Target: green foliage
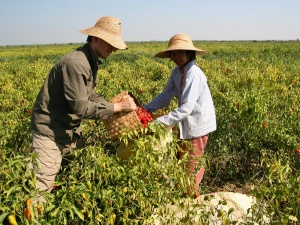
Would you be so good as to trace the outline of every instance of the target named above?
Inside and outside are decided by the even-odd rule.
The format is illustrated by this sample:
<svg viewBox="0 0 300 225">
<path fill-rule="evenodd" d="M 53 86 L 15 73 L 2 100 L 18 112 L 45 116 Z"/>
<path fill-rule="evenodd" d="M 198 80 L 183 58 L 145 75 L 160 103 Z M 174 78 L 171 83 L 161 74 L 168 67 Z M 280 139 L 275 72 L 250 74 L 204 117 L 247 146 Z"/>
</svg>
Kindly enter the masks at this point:
<svg viewBox="0 0 300 225">
<path fill-rule="evenodd" d="M 257 222 L 262 216 L 262 212 L 270 218 L 273 224 L 296 224 L 299 216 L 299 162 L 300 104 L 299 95 L 300 79 L 298 75 L 300 68 L 300 44 L 296 42 L 204 42 L 196 41 L 194 45 L 207 51 L 207 55 L 197 58 L 196 62 L 207 76 L 213 97 L 217 115 L 217 131 L 211 134 L 204 154 L 208 162 L 205 176 L 201 185 L 202 193 L 207 193 L 227 183 L 238 183 L 242 186 L 250 183 L 254 186 L 252 194 L 260 201 L 252 210 L 257 214 Z M 178 148 L 175 128 L 173 134 L 173 141 L 162 151 L 155 150 L 155 144 L 160 142 L 165 133 L 164 129 L 153 124 L 146 130 L 125 133 L 119 140 L 110 140 L 101 120 L 96 122 L 88 120 L 83 124 L 87 147 L 73 152 L 74 159 L 69 166 L 60 172 L 57 178 L 57 188 L 45 196 L 48 200 L 43 218 L 33 217 L 32 222 L 38 220 L 45 224 L 151 224 L 153 210 L 159 206 L 178 201 L 182 196 L 190 182 L 181 166 L 184 162 L 176 160 L 174 156 Z M 50 68 L 62 55 L 79 46 L 71 45 L 50 45 L 46 46 L 0 47 L 0 223 L 7 224 L 7 215 L 14 214 L 20 224 L 29 224 L 23 213 L 25 201 L 38 192 L 34 188 L 34 178 L 26 166 L 35 157 L 30 153 L 31 143 L 30 120 L 32 107 L 38 92 Z M 168 43 L 160 42 L 146 42 L 144 43 L 128 43 L 129 50 L 116 52 L 102 64 L 98 73 L 100 79 L 95 91 L 108 100 L 125 90 L 131 91 L 143 106 L 162 90 L 174 65 L 170 60 L 154 58 L 154 54 L 165 48 Z M 132 142 L 136 155 L 125 162 L 120 159 L 115 154 L 121 142 Z M 177 106 L 176 99 L 159 114 L 166 113 Z"/>
<path fill-rule="evenodd" d="M 299 160 L 297 160 L 297 153 L 292 154 L 283 150 L 275 152 L 268 150 L 262 150 L 262 160 L 261 162 L 267 170 L 262 178 L 267 182 L 263 182 L 254 189 L 253 193 L 259 202 L 265 202 L 268 204 L 263 206 L 260 204 L 254 207 L 254 212 L 256 209 L 256 214 L 262 217 L 262 213 L 272 219 L 272 224 L 290 224 L 298 221 L 295 218 L 299 217 L 300 213 L 300 200 L 299 195 L 300 189 L 299 164 Z M 292 166 L 298 166 L 295 168 Z M 263 211 L 259 211 L 262 209 L 263 207 Z"/>
</svg>

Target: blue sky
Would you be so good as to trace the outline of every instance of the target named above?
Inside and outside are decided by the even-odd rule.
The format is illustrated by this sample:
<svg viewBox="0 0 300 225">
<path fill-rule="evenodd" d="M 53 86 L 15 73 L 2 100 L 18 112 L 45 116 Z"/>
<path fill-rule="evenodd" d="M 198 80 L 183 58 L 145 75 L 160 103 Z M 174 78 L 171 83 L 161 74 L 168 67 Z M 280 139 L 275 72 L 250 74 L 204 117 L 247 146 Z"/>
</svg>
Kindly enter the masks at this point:
<svg viewBox="0 0 300 225">
<path fill-rule="evenodd" d="M 66 43 L 76 43 L 85 42 L 86 36 L 80 33 L 79 30 L 93 26 L 99 17 L 109 15 L 120 18 L 122 23 L 122 36 L 125 41 L 146 41 L 159 40 L 166 41 L 176 33 L 188 33 L 193 40 L 293 40 L 300 39 L 300 0 L 108 0 L 104 1 L 98 0 L 0 0 L 0 46 L 13 45 Z"/>
</svg>

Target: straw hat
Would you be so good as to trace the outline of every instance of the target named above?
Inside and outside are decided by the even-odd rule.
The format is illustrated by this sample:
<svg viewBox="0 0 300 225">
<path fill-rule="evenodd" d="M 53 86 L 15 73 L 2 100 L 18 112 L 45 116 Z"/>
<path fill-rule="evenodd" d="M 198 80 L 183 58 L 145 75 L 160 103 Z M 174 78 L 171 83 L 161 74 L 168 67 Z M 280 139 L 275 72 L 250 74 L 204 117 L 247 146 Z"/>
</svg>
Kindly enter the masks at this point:
<svg viewBox="0 0 300 225">
<path fill-rule="evenodd" d="M 181 33 L 182 34 L 177 34 L 175 35 L 169 40 L 168 47 L 165 51 L 160 52 L 155 55 L 155 57 L 164 58 L 170 58 L 170 51 L 179 50 L 190 50 L 195 51 L 197 55 L 201 55 L 205 54 L 205 51 L 202 50 L 195 47 L 193 44 L 192 40 L 189 35 Z"/>
<path fill-rule="evenodd" d="M 94 26 L 83 30 L 80 30 L 81 33 L 92 36 L 100 38 L 110 44 L 114 47 L 118 49 L 128 49 L 127 45 L 124 42 L 121 37 L 121 23 L 119 19 L 111 16 L 107 16 L 99 18 Z"/>
</svg>

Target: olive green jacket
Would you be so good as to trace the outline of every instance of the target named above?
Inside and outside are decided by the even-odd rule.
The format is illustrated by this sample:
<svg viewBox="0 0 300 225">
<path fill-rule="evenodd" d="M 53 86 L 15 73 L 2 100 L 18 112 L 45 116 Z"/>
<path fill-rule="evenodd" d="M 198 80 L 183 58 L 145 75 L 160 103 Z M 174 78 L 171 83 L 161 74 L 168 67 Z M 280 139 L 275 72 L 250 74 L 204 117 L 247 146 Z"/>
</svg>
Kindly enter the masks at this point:
<svg viewBox="0 0 300 225">
<path fill-rule="evenodd" d="M 47 77 L 36 99 L 32 112 L 31 129 L 42 133 L 48 136 L 56 142 L 60 144 L 69 144 L 74 141 L 77 136 L 81 134 L 82 129 L 81 124 L 82 119 L 105 119 L 113 114 L 114 108 L 113 104 L 107 102 L 95 93 L 94 89 L 97 83 L 97 74 L 99 62 L 89 45 L 85 45 L 65 55 L 54 65 Z"/>
</svg>

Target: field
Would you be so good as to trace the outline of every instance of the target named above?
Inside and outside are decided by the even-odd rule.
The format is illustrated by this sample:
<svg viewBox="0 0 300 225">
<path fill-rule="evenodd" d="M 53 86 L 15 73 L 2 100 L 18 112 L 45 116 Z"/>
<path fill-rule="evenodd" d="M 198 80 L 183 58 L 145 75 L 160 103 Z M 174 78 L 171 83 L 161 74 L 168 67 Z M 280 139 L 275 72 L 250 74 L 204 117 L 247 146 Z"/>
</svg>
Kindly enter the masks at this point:
<svg viewBox="0 0 300 225">
<path fill-rule="evenodd" d="M 139 135 L 135 142 L 136 156 L 127 161 L 120 161 L 115 154 L 121 140 L 111 141 L 101 121 L 84 121 L 83 125 L 86 147 L 73 153 L 75 158 L 68 169 L 62 170 L 57 178 L 56 189 L 46 195 L 48 202 L 43 212 L 43 216 L 34 215 L 33 206 L 29 207 L 31 215 L 28 220 L 24 214 L 25 202 L 37 193 L 34 187 L 34 180 L 26 165 L 36 157 L 30 152 L 31 142 L 30 119 L 33 104 L 38 92 L 49 70 L 60 57 L 81 44 L 71 44 L 59 45 L 13 46 L 0 47 L 0 223 L 8 224 L 8 215 L 14 215 L 20 224 L 30 224 L 35 221 L 39 221 L 43 224 L 151 224 L 153 210 L 160 206 L 178 201 L 189 183 L 179 162 L 173 158 L 177 150 L 176 126 L 173 130 L 173 142 L 167 145 L 165 151 L 156 151 L 155 146 L 164 135 L 163 127 L 152 126 L 134 135 Z M 196 62 L 206 74 L 212 94 L 217 114 L 217 130 L 210 135 L 205 154 L 206 173 L 201 184 L 201 194 L 219 191 L 232 191 L 254 195 L 262 205 L 257 205 L 257 223 L 263 213 L 271 218 L 271 224 L 297 224 L 300 216 L 300 80 L 300 41 L 236 42 L 223 42 L 195 41 L 195 46 L 205 50 L 207 54 L 202 57 L 197 57 Z M 137 42 L 128 44 L 129 49 L 125 51 L 118 51 L 102 64 L 98 73 L 99 79 L 96 91 L 108 100 L 125 90 L 131 91 L 142 105 L 147 103 L 162 90 L 174 65 L 170 60 L 154 58 L 154 54 L 166 48 L 167 42 Z M 176 107 L 175 99 L 170 106 L 159 113 L 167 113 Z M 124 142 L 131 140 L 133 134 L 125 133 L 122 138 Z M 166 154 L 169 160 L 165 163 Z M 192 215 L 186 217 L 187 222 Z"/>
</svg>

